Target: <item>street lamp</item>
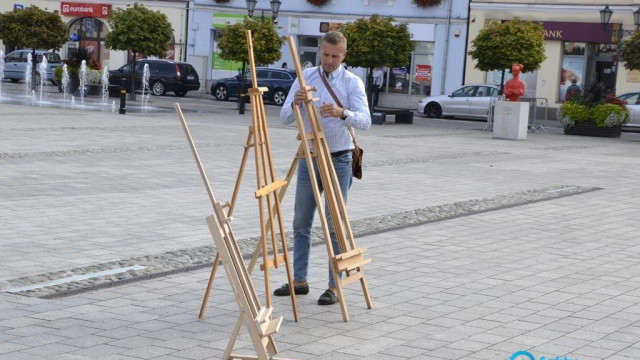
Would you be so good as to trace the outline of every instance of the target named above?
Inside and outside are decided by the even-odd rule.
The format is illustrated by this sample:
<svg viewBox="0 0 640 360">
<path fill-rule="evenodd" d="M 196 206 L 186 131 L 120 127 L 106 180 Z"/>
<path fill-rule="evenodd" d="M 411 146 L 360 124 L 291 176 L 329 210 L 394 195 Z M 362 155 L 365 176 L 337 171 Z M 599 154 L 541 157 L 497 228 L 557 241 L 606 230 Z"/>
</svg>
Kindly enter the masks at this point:
<svg viewBox="0 0 640 360">
<path fill-rule="evenodd" d="M 609 31 L 618 31 L 618 41 L 619 45 L 624 36 L 627 36 L 632 34 L 636 31 L 640 29 L 640 8 L 639 8 L 633 12 L 633 16 L 635 28 L 635 30 L 622 30 L 622 23 L 617 30 L 613 29 Z M 607 31 L 607 27 L 609 23 L 612 16 L 613 12 L 607 4 L 606 7 L 599 11 L 600 15 L 601 23 L 603 31 Z"/>
<path fill-rule="evenodd" d="M 270 0 L 271 9 L 272 15 L 272 19 L 274 23 L 277 23 L 277 17 L 282 2 L 279 0 Z M 246 0 L 246 3 L 249 17 L 252 17 L 256 6 L 257 4 L 257 0 Z M 262 14 L 261 19 L 264 24 L 264 10 L 262 10 Z"/>
<path fill-rule="evenodd" d="M 244 60 L 242 65 L 241 82 L 241 88 L 239 102 L 239 114 L 244 114 L 245 108 L 246 87 L 245 80 L 245 73 L 246 63 Z M 277 18 L 280 7 L 282 2 L 279 0 L 270 0 L 272 16 L 272 22 L 277 25 Z M 257 4 L 257 0 L 246 0 L 246 4 L 249 17 L 253 17 L 254 12 Z M 264 25 L 265 18 L 264 17 L 264 10 L 262 10 L 261 21 Z"/>
<path fill-rule="evenodd" d="M 614 12 L 606 4 L 605 8 L 599 11 L 600 15 L 601 23 L 602 27 L 602 31 L 606 31 L 617 32 L 617 41 L 615 63 L 614 62 L 616 68 L 619 61 L 619 55 L 621 51 L 622 47 L 622 41 L 625 36 L 633 35 L 632 34 L 640 29 L 640 8 L 633 12 L 633 16 L 635 28 L 635 30 L 623 30 L 622 25 L 623 24 L 619 24 L 617 29 L 606 29 L 609 23 Z"/>
</svg>

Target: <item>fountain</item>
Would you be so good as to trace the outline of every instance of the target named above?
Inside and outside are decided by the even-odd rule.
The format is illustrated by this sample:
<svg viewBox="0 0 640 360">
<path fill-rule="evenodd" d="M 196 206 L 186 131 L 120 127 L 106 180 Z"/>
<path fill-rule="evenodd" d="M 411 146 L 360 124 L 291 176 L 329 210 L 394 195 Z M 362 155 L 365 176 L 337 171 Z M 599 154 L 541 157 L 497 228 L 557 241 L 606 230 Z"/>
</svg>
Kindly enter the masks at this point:
<svg viewBox="0 0 640 360">
<path fill-rule="evenodd" d="M 149 64 L 145 64 L 143 69 L 142 86 L 142 105 L 141 103 L 143 110 L 146 106 L 150 95 L 149 84 L 150 72 L 149 68 Z"/>
<path fill-rule="evenodd" d="M 39 87 L 40 93 L 39 102 L 42 103 L 44 90 L 44 85 L 46 81 L 48 66 L 48 62 L 45 55 L 43 53 L 42 57 L 42 61 L 38 64 L 38 71 L 40 75 L 40 82 Z"/>
<path fill-rule="evenodd" d="M 103 66 L 102 73 L 101 83 L 102 91 L 102 103 L 103 105 L 108 103 L 109 94 L 108 87 L 109 83 L 108 82 L 109 71 L 107 66 Z"/>
<path fill-rule="evenodd" d="M 68 93 L 69 87 L 69 82 L 70 80 L 68 71 L 67 64 L 63 64 L 62 71 L 62 79 L 61 79 L 63 95 L 63 102 L 66 102 L 66 97 Z"/>
<path fill-rule="evenodd" d="M 1 49 L 0 52 L 0 99 L 2 96 L 2 83 L 4 79 L 4 53 Z"/>
<path fill-rule="evenodd" d="M 87 95 L 85 87 L 86 87 L 86 70 L 87 66 L 86 64 L 86 60 L 82 60 L 80 68 L 79 83 L 80 81 L 79 91 L 79 95 L 81 99 L 81 104 L 84 105 L 84 97 Z"/>
<path fill-rule="evenodd" d="M 27 56 L 27 60 L 25 72 L 25 94 L 28 98 L 31 94 L 31 85 L 32 73 L 31 75 L 32 69 L 32 54 L 28 52 Z"/>
</svg>

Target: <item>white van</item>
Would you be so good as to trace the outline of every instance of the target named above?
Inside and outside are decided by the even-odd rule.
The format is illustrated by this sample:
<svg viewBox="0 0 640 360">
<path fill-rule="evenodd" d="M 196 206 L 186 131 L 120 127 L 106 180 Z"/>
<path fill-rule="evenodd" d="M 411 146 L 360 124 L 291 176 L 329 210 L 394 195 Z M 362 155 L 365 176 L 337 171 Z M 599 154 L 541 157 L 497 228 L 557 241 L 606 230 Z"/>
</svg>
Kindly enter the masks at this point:
<svg viewBox="0 0 640 360">
<path fill-rule="evenodd" d="M 9 53 L 4 59 L 4 78 L 12 81 L 13 82 L 18 82 L 25 79 L 25 73 L 26 71 L 28 54 L 31 53 L 33 57 L 33 50 L 28 50 L 17 50 Z M 54 75 L 54 71 L 56 67 L 62 66 L 60 54 L 44 50 L 35 50 L 35 54 L 38 64 L 42 62 L 43 56 L 47 59 L 48 67 L 45 78 L 45 80 L 51 81 L 54 84 L 56 84 Z M 38 71 L 37 64 L 33 64 L 36 66 L 36 83 L 40 83 L 40 74 Z"/>
</svg>

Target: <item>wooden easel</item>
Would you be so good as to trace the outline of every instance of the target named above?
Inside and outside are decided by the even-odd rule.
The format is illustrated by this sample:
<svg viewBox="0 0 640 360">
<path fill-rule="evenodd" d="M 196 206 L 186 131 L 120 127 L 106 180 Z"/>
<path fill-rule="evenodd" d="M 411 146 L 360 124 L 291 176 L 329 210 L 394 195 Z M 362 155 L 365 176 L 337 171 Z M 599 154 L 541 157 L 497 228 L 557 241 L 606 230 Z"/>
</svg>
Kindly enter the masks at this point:
<svg viewBox="0 0 640 360">
<path fill-rule="evenodd" d="M 214 263 L 214 273 L 221 259 L 229 279 L 233 293 L 241 313 L 225 351 L 223 359 L 227 360 L 234 359 L 256 359 L 265 360 L 276 359 L 269 354 L 277 354 L 278 351 L 272 336 L 277 333 L 282 322 L 282 317 L 275 320 L 271 319 L 272 307 L 261 307 L 250 277 L 250 273 L 246 268 L 231 227 L 231 216 L 224 211 L 232 206 L 230 202 L 225 203 L 217 202 L 211 188 L 179 105 L 175 103 L 174 107 L 181 121 L 188 140 L 212 204 L 214 214 L 207 217 L 206 220 L 215 244 L 218 249 Z M 246 325 L 257 356 L 231 354 L 243 323 Z"/>
<path fill-rule="evenodd" d="M 323 128 L 319 120 L 318 112 L 313 102 L 319 100 L 313 98 L 312 93 L 315 89 L 306 85 L 294 40 L 289 36 L 290 52 L 294 58 L 294 64 L 300 86 L 306 93 L 304 104 L 308 118 L 311 132 L 306 132 L 301 111 L 297 105 L 293 107 L 299 131 L 299 137 L 304 156 L 308 165 L 310 179 L 317 207 L 318 214 L 322 224 L 322 228 L 327 251 L 337 291 L 337 295 L 345 322 L 349 320 L 343 289 L 345 285 L 360 280 L 367 307 L 371 309 L 372 305 L 363 271 L 362 266 L 372 261 L 370 258 L 364 259 L 365 248 L 357 248 L 348 217 L 345 205 Z M 334 255 L 334 251 L 327 219 L 324 212 L 322 197 L 314 172 L 313 159 L 315 158 L 325 194 L 324 198 L 327 204 L 336 236 L 339 249 L 338 255 Z M 294 159 L 294 164 L 299 161 L 299 151 Z M 309 146 L 309 141 L 313 146 L 314 152 L 312 153 Z M 344 279 L 340 274 L 344 274 Z"/>
<path fill-rule="evenodd" d="M 292 275 L 288 259 L 288 253 L 284 227 L 281 215 L 281 202 L 284 192 L 278 189 L 286 189 L 288 182 L 276 178 L 272 158 L 262 93 L 268 92 L 268 88 L 258 88 L 253 51 L 251 33 L 248 29 L 247 36 L 248 51 L 252 76 L 252 87 L 249 91 L 252 113 L 252 124 L 249 129 L 244 152 L 236 183 L 227 215 L 232 216 L 233 209 L 239 190 L 242 177 L 251 148 L 254 148 L 255 158 L 257 189 L 254 196 L 258 199 L 261 231 L 261 239 L 254 253 L 247 271 L 251 274 L 260 253 L 263 255 L 263 262 L 260 267 L 264 274 L 265 290 L 267 307 L 272 307 L 269 274 L 269 269 L 273 267 L 277 268 L 281 264 L 285 264 L 289 287 L 294 288 Z M 216 255 L 201 308 L 199 318 L 203 317 L 206 306 L 219 260 L 219 255 Z M 294 314 L 294 320 L 299 321 L 295 295 L 292 291 L 290 295 Z M 282 247 L 282 254 L 278 255 L 276 224 L 277 220 Z M 269 260 L 268 243 L 268 237 L 271 233 L 271 246 L 273 258 Z"/>
</svg>

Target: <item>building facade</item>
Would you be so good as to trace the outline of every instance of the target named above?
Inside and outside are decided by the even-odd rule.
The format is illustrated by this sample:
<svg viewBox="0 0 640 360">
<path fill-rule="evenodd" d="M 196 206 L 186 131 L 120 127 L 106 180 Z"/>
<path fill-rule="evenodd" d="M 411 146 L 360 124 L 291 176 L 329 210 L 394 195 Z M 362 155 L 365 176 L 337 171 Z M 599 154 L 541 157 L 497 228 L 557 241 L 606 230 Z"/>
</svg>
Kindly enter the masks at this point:
<svg viewBox="0 0 640 360">
<path fill-rule="evenodd" d="M 97 60 L 103 66 L 113 69 L 126 63 L 128 54 L 124 51 L 114 51 L 105 47 L 104 42 L 109 31 L 108 16 L 113 9 L 131 7 L 132 1 L 97 1 L 87 0 L 80 2 L 73 1 L 35 0 L 0 1 L 0 12 L 5 12 L 30 6 L 36 6 L 46 11 L 54 11 L 58 13 L 65 24 L 69 25 L 69 40 L 59 50 L 63 60 L 71 48 L 85 48 L 91 55 L 91 60 Z M 166 15 L 174 30 L 174 36 L 166 55 L 166 59 L 186 60 L 185 44 L 188 18 L 187 1 L 138 1 L 142 5 L 151 10 L 160 12 Z M 15 49 L 10 49 L 0 41 L 0 48 L 6 53 Z"/>
<path fill-rule="evenodd" d="M 623 35 L 628 35 L 634 28 L 633 12 L 639 9 L 640 3 L 635 0 L 547 0 L 543 1 L 531 0 L 470 1 L 469 46 L 471 41 L 488 22 L 496 20 L 503 21 L 519 17 L 520 19 L 541 22 L 545 32 L 545 40 L 544 44 L 546 59 L 538 70 L 521 74 L 527 85 L 527 97 L 534 97 L 546 100 L 551 108 L 557 108 L 565 99 L 566 89 L 574 78 L 581 87 L 594 82 L 602 82 L 610 89 L 618 94 L 640 88 L 640 72 L 626 70 L 623 63 L 617 57 L 620 34 L 619 29 L 624 30 Z M 467 55 L 464 83 L 485 82 L 500 84 L 500 72 L 488 73 L 477 70 L 473 59 Z M 613 12 L 608 28 L 603 30 L 600 18 L 600 12 L 607 4 Z"/>
<path fill-rule="evenodd" d="M 386 78 L 378 105 L 413 109 L 419 98 L 432 94 L 441 94 L 452 90 L 462 84 L 463 77 L 465 42 L 467 30 L 468 0 L 444 0 L 438 5 L 425 8 L 418 7 L 410 0 L 350 0 L 347 7 L 345 1 L 327 0 L 322 6 L 315 6 L 305 0 L 283 0 L 277 18 L 276 29 L 281 36 L 292 37 L 296 44 L 300 61 L 306 66 L 319 65 L 318 52 L 319 41 L 329 24 L 347 22 L 373 14 L 390 15 L 398 22 L 407 23 L 416 46 L 405 65 L 385 70 Z M 241 64 L 222 61 L 217 54 L 217 38 L 227 25 L 243 20 L 248 14 L 245 0 L 216 1 L 212 0 L 192 0 L 189 6 L 189 19 L 187 57 L 206 80 L 207 90 L 214 79 L 237 74 Z M 269 19 L 273 16 L 269 0 L 259 0 L 253 15 L 258 20 L 263 16 Z M 292 63 L 293 59 L 286 42 L 281 49 L 283 56 L 281 60 L 268 66 L 279 68 L 282 62 Z M 365 80 L 366 69 L 348 68 Z"/>
</svg>

